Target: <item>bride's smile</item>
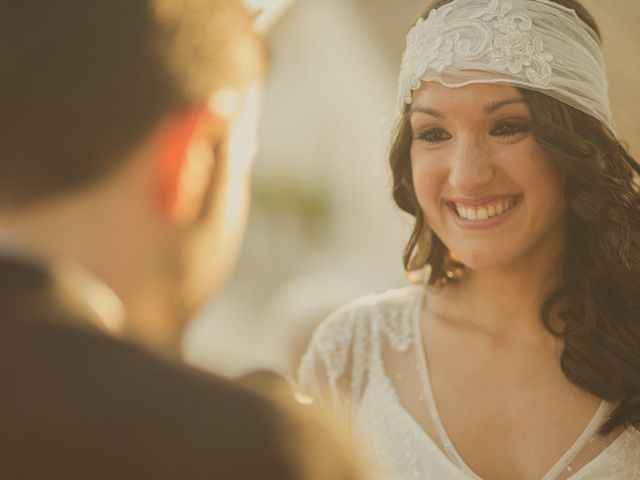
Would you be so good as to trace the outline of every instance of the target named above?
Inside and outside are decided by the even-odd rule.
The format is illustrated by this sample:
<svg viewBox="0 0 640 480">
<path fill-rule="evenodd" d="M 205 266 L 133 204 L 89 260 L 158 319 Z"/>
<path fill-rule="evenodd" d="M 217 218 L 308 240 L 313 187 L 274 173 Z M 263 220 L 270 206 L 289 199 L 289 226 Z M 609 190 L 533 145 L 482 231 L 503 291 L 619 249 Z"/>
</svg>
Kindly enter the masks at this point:
<svg viewBox="0 0 640 480">
<path fill-rule="evenodd" d="M 463 198 L 452 200 L 446 202 L 453 215 L 454 220 L 461 228 L 478 229 L 489 228 L 500 224 L 510 217 L 512 209 L 517 206 L 522 198 L 522 195 L 501 195 L 496 199 L 486 197 L 475 199 L 471 199 Z"/>
</svg>

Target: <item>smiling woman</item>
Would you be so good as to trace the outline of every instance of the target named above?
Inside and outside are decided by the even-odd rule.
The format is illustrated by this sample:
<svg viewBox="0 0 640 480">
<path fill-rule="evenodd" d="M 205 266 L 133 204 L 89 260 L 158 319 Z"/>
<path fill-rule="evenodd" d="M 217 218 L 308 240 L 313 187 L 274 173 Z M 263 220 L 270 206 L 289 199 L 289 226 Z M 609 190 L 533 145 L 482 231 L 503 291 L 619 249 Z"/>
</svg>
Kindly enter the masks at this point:
<svg viewBox="0 0 640 480">
<path fill-rule="evenodd" d="M 418 280 L 416 286 L 360 299 L 336 312 L 319 327 L 299 368 L 300 385 L 313 395 L 343 406 L 370 434 L 374 477 L 400 480 L 424 478 L 453 479 L 624 479 L 640 476 L 640 308 L 640 196 L 636 181 L 640 168 L 613 133 L 597 25 L 577 0 L 441 0 L 433 3 L 408 34 L 400 77 L 401 115 L 390 154 L 394 201 L 416 221 L 404 255 L 405 270 Z"/>
</svg>

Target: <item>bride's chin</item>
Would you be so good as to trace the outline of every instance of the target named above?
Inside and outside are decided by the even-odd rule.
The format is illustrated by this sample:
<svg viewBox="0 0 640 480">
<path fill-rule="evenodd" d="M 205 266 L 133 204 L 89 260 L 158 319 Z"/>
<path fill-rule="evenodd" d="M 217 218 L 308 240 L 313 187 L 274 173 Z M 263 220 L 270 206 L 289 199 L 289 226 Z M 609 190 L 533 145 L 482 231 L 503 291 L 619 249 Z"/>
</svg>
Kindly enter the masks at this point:
<svg viewBox="0 0 640 480">
<path fill-rule="evenodd" d="M 464 265 L 466 269 L 478 273 L 498 269 L 507 265 L 507 259 L 502 255 L 498 254 L 495 252 L 486 252 L 460 253 L 456 252 L 456 255 L 459 261 Z"/>
</svg>

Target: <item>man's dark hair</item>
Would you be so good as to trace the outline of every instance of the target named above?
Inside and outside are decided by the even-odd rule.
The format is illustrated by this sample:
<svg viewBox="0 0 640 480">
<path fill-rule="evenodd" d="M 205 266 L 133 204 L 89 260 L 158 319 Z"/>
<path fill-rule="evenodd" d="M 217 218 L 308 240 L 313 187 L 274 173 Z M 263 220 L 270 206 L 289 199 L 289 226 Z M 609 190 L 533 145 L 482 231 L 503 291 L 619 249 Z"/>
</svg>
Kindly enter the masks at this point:
<svg viewBox="0 0 640 480">
<path fill-rule="evenodd" d="M 216 88 L 227 87 L 245 88 L 261 75 L 264 61 L 262 46 L 251 29 L 251 19 L 238 0 L 64 0 L 39 2 L 31 1 L 0 0 L 0 202 L 6 205 L 21 205 L 80 188 L 105 177 L 120 166 L 129 150 L 134 148 L 165 114 L 204 101 Z"/>
</svg>

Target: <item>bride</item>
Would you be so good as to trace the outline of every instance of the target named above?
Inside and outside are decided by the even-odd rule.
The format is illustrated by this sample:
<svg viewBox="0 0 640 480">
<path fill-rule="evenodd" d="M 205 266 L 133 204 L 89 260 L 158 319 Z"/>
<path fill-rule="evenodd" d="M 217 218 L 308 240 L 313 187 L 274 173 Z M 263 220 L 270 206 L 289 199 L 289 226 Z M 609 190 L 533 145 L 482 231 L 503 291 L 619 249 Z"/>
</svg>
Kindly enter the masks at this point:
<svg viewBox="0 0 640 480">
<path fill-rule="evenodd" d="M 409 33 L 400 75 L 401 116 L 390 155 L 396 204 L 415 218 L 415 226 L 404 255 L 405 269 L 417 280 L 415 286 L 361 298 L 335 312 L 318 327 L 298 370 L 301 389 L 345 412 L 366 436 L 374 477 L 388 479 L 599 479 L 640 478 L 640 351 L 640 197 L 634 177 L 640 168 L 613 134 L 598 27 L 578 0 L 437 0 Z"/>
</svg>

